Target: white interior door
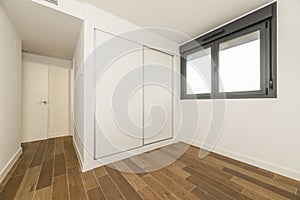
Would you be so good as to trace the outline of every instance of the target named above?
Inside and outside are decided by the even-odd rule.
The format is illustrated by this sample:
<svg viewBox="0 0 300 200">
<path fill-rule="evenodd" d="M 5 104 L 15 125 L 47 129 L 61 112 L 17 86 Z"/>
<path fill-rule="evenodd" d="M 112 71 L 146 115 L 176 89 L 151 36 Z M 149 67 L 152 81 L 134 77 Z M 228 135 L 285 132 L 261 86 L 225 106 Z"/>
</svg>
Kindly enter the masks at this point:
<svg viewBox="0 0 300 200">
<path fill-rule="evenodd" d="M 23 65 L 23 112 L 22 123 L 23 127 L 22 141 L 25 142 L 38 140 L 47 139 L 48 119 L 48 66 L 41 64 L 34 63 L 28 62 L 24 62 Z"/>
<path fill-rule="evenodd" d="M 23 64 L 23 117 L 22 121 L 23 127 L 22 142 L 41 140 L 54 137 L 69 135 L 69 103 L 70 99 L 69 90 L 69 69 L 55 66 L 49 66 L 45 64 L 41 64 L 36 62 L 24 61 Z"/>
<path fill-rule="evenodd" d="M 173 136 L 173 105 L 172 101 L 173 95 L 172 96 L 173 84 L 173 56 L 153 49 L 148 48 L 144 48 L 144 114 L 144 144 L 148 144 L 172 138 Z"/>
<path fill-rule="evenodd" d="M 69 90 L 69 69 L 60 67 L 53 66 L 49 66 L 48 74 L 49 80 L 48 95 L 49 93 L 49 121 L 48 138 L 57 137 L 62 136 L 69 135 L 69 95 L 70 97 Z"/>
<path fill-rule="evenodd" d="M 96 148 L 95 157 L 100 158 L 139 147 L 143 145 L 142 134 L 143 136 L 143 117 L 142 113 L 143 109 L 143 74 L 142 70 L 143 62 L 143 47 L 132 42 L 119 38 L 114 37 L 111 41 L 112 35 L 99 31 L 95 31 L 96 54 L 95 57 L 95 77 L 96 87 L 95 110 L 95 144 Z M 137 85 L 142 88 L 133 91 Z M 129 50 L 125 55 L 123 50 Z M 102 49 L 103 46 L 110 47 Z M 134 49 L 138 51 L 129 51 Z M 104 61 L 108 58 L 108 62 Z M 101 76 L 98 76 L 101 71 Z M 109 66 L 106 65 L 111 62 Z"/>
</svg>

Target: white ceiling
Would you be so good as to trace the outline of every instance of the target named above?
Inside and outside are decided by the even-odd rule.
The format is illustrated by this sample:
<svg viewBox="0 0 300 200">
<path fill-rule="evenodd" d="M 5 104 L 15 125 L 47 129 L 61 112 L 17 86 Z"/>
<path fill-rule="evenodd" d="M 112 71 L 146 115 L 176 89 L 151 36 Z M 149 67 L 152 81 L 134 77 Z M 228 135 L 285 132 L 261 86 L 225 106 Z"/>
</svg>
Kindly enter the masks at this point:
<svg viewBox="0 0 300 200">
<path fill-rule="evenodd" d="M 32 2 L 28 0 L 0 0 L 1 5 L 17 30 L 23 42 L 23 49 L 25 49 L 32 53 L 51 57 L 67 59 L 71 60 L 73 56 L 73 51 L 76 44 L 82 21 L 79 19 L 65 14 L 55 10 Z"/>
<path fill-rule="evenodd" d="M 240 16 L 268 3 L 274 0 L 176 0 L 87 0 L 77 0 L 80 1 L 85 1 L 93 4 L 100 8 L 120 17 L 125 19 L 142 27 L 156 27 L 159 29 L 152 30 L 180 44 Z M 1 5 L 4 9 L 17 30 L 23 41 L 23 48 L 32 53 L 58 58 L 68 59 L 72 59 L 73 52 L 82 23 L 81 19 L 71 16 L 35 3 L 28 0 L 0 0 Z M 164 31 L 167 29 L 171 31 Z"/>
<path fill-rule="evenodd" d="M 180 43 L 184 42 L 189 38 L 193 38 L 225 23 L 251 11 L 275 0 L 155 0 L 80 0 L 89 2 L 99 7 L 100 8 L 143 27 L 158 27 L 164 29 L 169 29 L 181 34 L 171 34 L 166 32 L 168 31 L 157 30 L 158 33 L 170 38 L 180 44 Z"/>
</svg>

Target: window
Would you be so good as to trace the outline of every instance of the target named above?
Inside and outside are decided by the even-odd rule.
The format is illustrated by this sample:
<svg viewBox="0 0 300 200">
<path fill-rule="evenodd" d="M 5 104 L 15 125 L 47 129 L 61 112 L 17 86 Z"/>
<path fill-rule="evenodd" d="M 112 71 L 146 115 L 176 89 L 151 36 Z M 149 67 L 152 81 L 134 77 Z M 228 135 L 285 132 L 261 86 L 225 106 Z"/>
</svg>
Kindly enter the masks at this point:
<svg viewBox="0 0 300 200">
<path fill-rule="evenodd" d="M 240 37 L 235 38 L 231 40 L 220 43 L 219 48 L 219 92 L 225 92 L 256 91 L 260 90 L 260 35 L 259 31 L 256 31 Z"/>
<path fill-rule="evenodd" d="M 193 41 L 183 45 L 180 49 L 181 55 L 181 72 L 182 76 L 181 85 L 181 95 L 182 99 L 199 99 L 222 98 L 276 98 L 276 2 L 266 7 L 214 31 L 198 38 Z"/>
<path fill-rule="evenodd" d="M 188 81 L 187 88 L 187 94 L 209 94 L 211 91 L 211 59 L 211 48 L 206 48 L 208 49 L 202 49 L 192 54 L 187 56 L 186 76 Z"/>
</svg>

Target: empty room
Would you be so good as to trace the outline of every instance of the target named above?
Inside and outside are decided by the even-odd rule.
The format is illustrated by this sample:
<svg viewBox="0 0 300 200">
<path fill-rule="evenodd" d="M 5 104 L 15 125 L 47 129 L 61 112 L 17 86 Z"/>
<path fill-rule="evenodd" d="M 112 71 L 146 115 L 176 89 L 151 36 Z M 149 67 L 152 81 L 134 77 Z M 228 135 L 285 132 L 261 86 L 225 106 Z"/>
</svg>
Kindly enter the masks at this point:
<svg viewBox="0 0 300 200">
<path fill-rule="evenodd" d="M 158 1 L 134 0 L 0 0 L 0 200 L 116 200 L 120 199 L 129 200 L 241 200 L 245 199 L 274 200 L 300 200 L 300 85 L 298 81 L 300 46 L 300 0 L 166 0 Z"/>
</svg>

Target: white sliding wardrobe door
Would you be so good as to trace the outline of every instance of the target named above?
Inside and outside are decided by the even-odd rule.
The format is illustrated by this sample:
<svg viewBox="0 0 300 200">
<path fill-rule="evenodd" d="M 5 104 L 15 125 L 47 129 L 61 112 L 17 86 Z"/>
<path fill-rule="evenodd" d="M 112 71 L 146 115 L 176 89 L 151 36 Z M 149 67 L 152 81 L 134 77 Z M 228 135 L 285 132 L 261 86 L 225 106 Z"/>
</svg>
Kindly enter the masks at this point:
<svg viewBox="0 0 300 200">
<path fill-rule="evenodd" d="M 48 137 L 55 137 L 67 135 L 69 134 L 69 69 L 60 67 L 50 66 L 49 67 L 49 120 L 49 124 Z"/>
<path fill-rule="evenodd" d="M 144 144 L 148 144 L 172 138 L 173 136 L 173 120 L 172 85 L 173 75 L 172 71 L 173 67 L 173 56 L 153 49 L 148 48 L 144 48 L 144 114 Z"/>
<path fill-rule="evenodd" d="M 23 62 L 23 106 L 22 129 L 22 142 L 36 141 L 37 140 L 47 139 L 48 119 L 48 66 L 41 64 L 29 62 Z"/>
<path fill-rule="evenodd" d="M 96 148 L 95 157 L 99 158 L 111 155 L 142 146 L 142 124 L 143 98 L 142 94 L 143 76 L 142 68 L 143 64 L 143 50 L 141 46 L 129 41 L 120 38 L 114 37 L 106 33 L 99 31 L 95 31 L 95 82 L 96 86 L 95 111 L 95 144 Z"/>
</svg>

